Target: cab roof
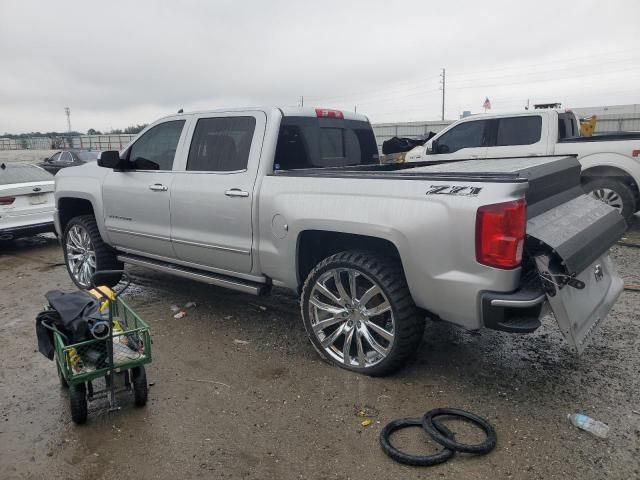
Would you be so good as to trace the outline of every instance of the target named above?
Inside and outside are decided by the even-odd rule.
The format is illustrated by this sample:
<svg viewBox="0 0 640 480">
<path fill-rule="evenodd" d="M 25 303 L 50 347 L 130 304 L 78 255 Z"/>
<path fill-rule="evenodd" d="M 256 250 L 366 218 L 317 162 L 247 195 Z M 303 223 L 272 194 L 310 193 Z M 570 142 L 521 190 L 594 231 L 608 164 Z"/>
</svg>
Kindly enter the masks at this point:
<svg viewBox="0 0 640 480">
<path fill-rule="evenodd" d="M 323 116 L 317 111 L 330 112 L 340 112 L 344 120 L 354 120 L 368 122 L 368 117 L 362 114 L 354 112 L 336 109 L 321 107 L 308 107 L 286 106 L 282 107 L 274 106 L 263 106 L 261 107 L 222 108 L 218 109 L 195 111 L 187 111 L 180 113 L 166 116 L 166 117 L 179 118 L 180 116 L 223 113 L 228 112 L 261 111 L 268 115 L 280 112 L 281 115 L 286 116 L 309 117 L 318 117 Z"/>
</svg>

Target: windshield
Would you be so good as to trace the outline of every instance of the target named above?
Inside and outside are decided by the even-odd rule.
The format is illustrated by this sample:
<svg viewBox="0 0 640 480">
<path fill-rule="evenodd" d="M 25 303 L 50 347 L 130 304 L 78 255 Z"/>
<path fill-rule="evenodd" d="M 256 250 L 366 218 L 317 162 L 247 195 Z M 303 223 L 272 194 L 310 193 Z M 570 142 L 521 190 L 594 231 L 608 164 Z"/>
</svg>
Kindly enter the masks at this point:
<svg viewBox="0 0 640 480">
<path fill-rule="evenodd" d="M 41 168 L 34 165 L 18 164 L 2 164 L 0 167 L 0 185 L 4 185 L 53 180 L 53 175 Z"/>
</svg>

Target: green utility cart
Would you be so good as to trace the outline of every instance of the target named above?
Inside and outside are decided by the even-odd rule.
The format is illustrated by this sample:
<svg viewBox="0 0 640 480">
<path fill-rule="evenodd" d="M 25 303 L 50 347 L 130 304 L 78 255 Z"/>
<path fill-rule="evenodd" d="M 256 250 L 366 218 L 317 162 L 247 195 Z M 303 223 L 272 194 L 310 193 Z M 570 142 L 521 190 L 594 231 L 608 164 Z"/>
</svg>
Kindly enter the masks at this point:
<svg viewBox="0 0 640 480">
<path fill-rule="evenodd" d="M 71 418 L 77 424 L 85 423 L 88 413 L 88 402 L 108 397 L 110 411 L 119 409 L 116 398 L 116 393 L 133 392 L 135 406 L 142 406 L 146 404 L 148 391 L 146 374 L 144 365 L 152 361 L 152 347 L 149 325 L 120 297 L 130 283 L 127 278 L 125 286 L 117 291 L 104 287 L 97 287 L 88 292 L 100 299 L 104 321 L 100 332 L 92 332 L 95 338 L 77 343 L 69 343 L 66 335 L 54 327 L 46 325 L 53 331 L 56 363 L 58 375 L 61 385 L 69 390 Z M 124 385 L 116 388 L 116 375 L 123 375 Z M 104 377 L 104 386 L 96 390 L 94 383 Z M 111 271 L 102 271 L 95 274 L 104 274 L 114 273 Z"/>
</svg>

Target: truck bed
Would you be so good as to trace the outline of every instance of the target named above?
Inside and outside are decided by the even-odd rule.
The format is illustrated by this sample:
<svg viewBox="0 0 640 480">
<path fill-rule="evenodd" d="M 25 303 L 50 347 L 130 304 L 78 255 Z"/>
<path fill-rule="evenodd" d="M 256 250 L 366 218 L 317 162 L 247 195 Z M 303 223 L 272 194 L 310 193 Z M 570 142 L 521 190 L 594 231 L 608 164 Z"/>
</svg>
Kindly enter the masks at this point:
<svg viewBox="0 0 640 480">
<path fill-rule="evenodd" d="M 434 181 L 483 183 L 529 183 L 526 197 L 531 215 L 536 215 L 583 193 L 580 182 L 580 173 L 581 167 L 575 156 L 560 155 L 540 157 L 517 157 L 490 159 L 457 160 L 436 163 L 428 162 L 416 162 L 400 164 L 370 165 L 335 168 L 318 168 L 294 170 L 278 170 L 273 175 L 282 176 L 330 178 L 345 178 Z"/>
<path fill-rule="evenodd" d="M 462 182 L 445 187 L 464 187 L 459 193 L 451 193 L 449 189 L 435 194 L 468 195 L 472 186 L 476 189 L 472 196 L 481 195 L 482 184 L 501 183 L 528 183 L 525 195 L 529 223 L 527 229 L 528 236 L 527 245 L 531 253 L 539 251 L 541 245 L 558 254 L 568 274 L 579 272 L 590 262 L 604 253 L 625 230 L 626 225 L 622 217 L 613 209 L 585 195 L 581 182 L 581 166 L 576 156 L 521 157 L 446 161 L 435 164 L 430 162 L 416 162 L 401 164 L 369 165 L 356 167 L 323 168 L 275 172 L 279 176 L 330 178 L 409 180 L 440 182 Z M 440 185 L 425 184 L 425 193 L 432 187 Z"/>
<path fill-rule="evenodd" d="M 534 177 L 545 173 L 568 169 L 581 168 L 573 156 L 558 155 L 553 156 L 494 158 L 485 159 L 453 160 L 437 162 L 417 162 L 394 164 L 315 168 L 291 170 L 277 170 L 274 175 L 281 176 L 310 177 L 397 179 L 416 180 L 441 180 L 448 179 L 474 181 L 501 182 L 523 182 L 528 181 Z"/>
<path fill-rule="evenodd" d="M 558 143 L 573 143 L 594 142 L 617 141 L 640 140 L 640 132 L 611 132 L 609 133 L 595 134 L 589 137 L 569 137 L 559 140 Z"/>
</svg>

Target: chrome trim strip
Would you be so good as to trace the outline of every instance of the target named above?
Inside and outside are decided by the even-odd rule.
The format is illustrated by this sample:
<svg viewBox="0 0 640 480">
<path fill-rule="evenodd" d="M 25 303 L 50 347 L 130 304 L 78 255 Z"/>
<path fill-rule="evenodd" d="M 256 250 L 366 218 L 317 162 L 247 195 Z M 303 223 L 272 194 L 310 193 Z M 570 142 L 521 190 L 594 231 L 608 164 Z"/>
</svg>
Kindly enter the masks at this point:
<svg viewBox="0 0 640 480">
<path fill-rule="evenodd" d="M 136 232 L 115 228 L 110 227 L 106 227 L 107 232 L 126 234 L 147 238 L 162 240 L 170 242 L 172 240 L 168 237 L 167 237 Z"/>
<path fill-rule="evenodd" d="M 176 243 L 187 245 L 200 247 L 213 249 L 233 252 L 248 255 L 250 254 L 250 251 L 248 250 L 237 249 L 229 247 L 225 247 L 216 245 L 207 244 L 176 239 L 175 238 L 171 240 Z"/>
<path fill-rule="evenodd" d="M 120 229 L 107 227 L 108 232 L 127 234 L 140 237 L 149 238 L 173 242 L 181 244 L 200 247 L 233 252 L 246 255 L 250 255 L 250 250 L 237 249 L 233 248 L 188 241 L 185 240 L 173 239 L 166 237 L 136 232 Z"/>
<path fill-rule="evenodd" d="M 494 299 L 490 302 L 492 306 L 500 307 L 523 308 L 527 308 L 535 306 L 545 301 L 546 297 L 545 293 L 533 299 L 529 300 L 518 300 L 498 299 Z"/>
<path fill-rule="evenodd" d="M 117 255 L 118 260 L 133 265 L 140 266 L 159 271 L 209 284 L 223 287 L 255 295 L 259 295 L 264 287 L 263 285 L 256 285 L 246 282 L 237 281 L 233 279 L 211 274 L 188 271 L 179 267 L 167 264 L 161 264 L 151 261 L 130 257 L 126 255 Z"/>
</svg>

